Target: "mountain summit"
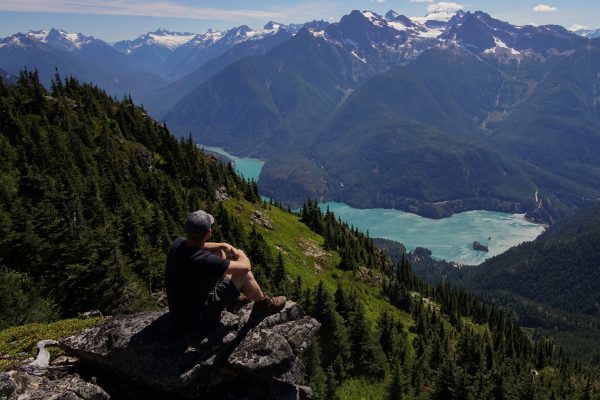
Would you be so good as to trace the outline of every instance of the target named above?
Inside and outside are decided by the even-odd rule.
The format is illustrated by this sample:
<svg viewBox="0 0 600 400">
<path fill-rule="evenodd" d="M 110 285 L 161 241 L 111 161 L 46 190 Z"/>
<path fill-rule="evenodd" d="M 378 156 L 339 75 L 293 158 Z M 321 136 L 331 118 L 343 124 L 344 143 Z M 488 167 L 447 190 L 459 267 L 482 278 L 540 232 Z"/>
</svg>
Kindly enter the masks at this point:
<svg viewBox="0 0 600 400">
<path fill-rule="evenodd" d="M 0 47 L 23 47 L 25 48 L 34 46 L 39 43 L 42 43 L 57 49 L 70 51 L 79 50 L 91 44 L 105 43 L 91 36 L 86 36 L 81 33 L 70 33 L 61 29 L 53 28 L 49 30 L 29 31 L 26 34 L 18 33 L 0 40 Z"/>
</svg>

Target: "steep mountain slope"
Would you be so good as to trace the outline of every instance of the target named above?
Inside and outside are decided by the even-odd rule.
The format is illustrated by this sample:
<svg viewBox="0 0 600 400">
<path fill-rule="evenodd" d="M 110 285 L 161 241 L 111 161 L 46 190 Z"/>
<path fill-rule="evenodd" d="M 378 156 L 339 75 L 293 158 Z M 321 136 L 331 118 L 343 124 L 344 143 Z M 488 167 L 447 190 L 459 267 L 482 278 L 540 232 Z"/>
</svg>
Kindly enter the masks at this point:
<svg viewBox="0 0 600 400">
<path fill-rule="evenodd" d="M 494 132 L 490 137 L 490 143 L 503 151 L 570 180 L 576 181 L 596 190 L 600 190 L 600 107 L 598 100 L 600 96 L 600 48 L 589 47 L 578 51 L 569 57 L 561 60 L 539 83 L 531 95 L 518 104 L 508 117 L 487 126 Z"/>
<path fill-rule="evenodd" d="M 347 202 L 357 207 L 389 207 L 403 209 L 433 217 L 447 216 L 454 212 L 478 208 L 518 212 L 529 212 L 531 217 L 544 221 L 550 221 L 600 194 L 599 180 L 593 181 L 595 161 L 584 155 L 600 144 L 594 127 L 597 119 L 593 114 L 588 118 L 592 125 L 580 142 L 571 141 L 560 131 L 551 143 L 547 131 L 544 138 L 535 137 L 531 126 L 525 128 L 519 114 L 536 120 L 538 132 L 542 132 L 541 116 L 530 111 L 539 107 L 527 104 L 537 98 L 549 98 L 543 91 L 545 86 L 552 86 L 552 73 L 530 94 L 519 94 L 519 84 L 512 82 L 504 68 L 459 50 L 431 51 L 425 53 L 410 64 L 374 78 L 353 92 L 321 127 L 304 137 L 303 156 L 323 167 L 326 185 L 306 178 L 307 169 L 297 168 L 298 162 L 287 168 L 285 159 L 272 159 L 265 165 L 260 183 L 265 193 L 285 201 L 293 202 L 299 193 L 309 193 Z M 569 163 L 569 157 L 580 162 L 581 174 L 570 174 L 555 161 L 559 159 Z M 555 166 L 537 162 L 536 157 L 548 157 Z M 594 82 L 592 74 L 580 75 L 585 82 Z M 587 95 L 587 99 L 593 113 L 593 96 Z M 520 141 L 529 141 L 531 147 L 521 148 Z M 571 128 L 583 122 L 569 121 Z M 558 102 L 564 101 L 564 97 L 552 96 Z M 525 71 L 541 67 L 535 63 Z M 293 182 L 282 186 L 283 178 Z M 559 86 L 567 84 L 562 77 Z M 500 125 L 514 120 L 513 125 Z M 561 115 L 554 108 L 553 115 Z"/>
<path fill-rule="evenodd" d="M 105 312 L 136 309 L 152 303 L 149 293 L 152 287 L 163 284 L 164 253 L 187 213 L 187 209 L 214 201 L 216 188 L 222 186 L 233 196 L 246 191 L 255 200 L 252 189 L 215 159 L 204 155 L 190 142 L 179 142 L 164 128 L 127 100 L 116 102 L 103 92 L 89 85 L 82 86 L 72 78 L 54 82 L 52 92 L 47 92 L 41 85 L 36 73 L 21 73 L 16 86 L 0 85 L 0 228 L 0 280 L 2 303 L 0 315 L 0 327 L 9 320 L 25 322 L 30 318 L 44 319 L 57 314 L 71 316 L 88 309 L 99 309 Z"/>
<path fill-rule="evenodd" d="M 169 126 L 177 132 L 191 132 L 200 143 L 220 145 L 226 142 L 231 149 L 245 151 L 260 148 L 263 153 L 294 147 L 297 141 L 304 141 L 296 134 L 306 131 L 335 108 L 348 90 L 355 87 L 371 73 L 372 69 L 347 51 L 331 44 L 303 29 L 291 39 L 279 45 L 262 57 L 249 57 L 229 66 L 186 96 L 165 117 Z"/>
<path fill-rule="evenodd" d="M 285 29 L 281 29 L 275 34 L 262 38 L 245 41 L 234 46 L 220 55 L 206 62 L 196 70 L 165 86 L 152 93 L 146 98 L 142 98 L 141 101 L 152 116 L 158 119 L 162 119 L 165 113 L 172 109 L 176 103 L 204 82 L 209 79 L 229 65 L 245 57 L 264 54 L 292 37 L 292 33 Z"/>
<path fill-rule="evenodd" d="M 478 202 L 485 203 L 487 198 L 515 202 L 527 202 L 534 187 L 512 163 L 481 143 L 477 142 L 477 121 L 482 119 L 494 105 L 495 93 L 501 84 L 500 75 L 496 69 L 472 56 L 464 53 L 431 52 L 425 54 L 406 67 L 376 77 L 354 92 L 315 136 L 312 143 L 322 143 L 313 152 L 333 180 L 330 196 L 364 207 L 372 207 L 378 204 L 385 207 L 408 208 L 406 203 L 417 202 L 432 203 L 480 198 Z M 352 189 L 358 186 L 365 190 L 358 191 Z"/>
</svg>

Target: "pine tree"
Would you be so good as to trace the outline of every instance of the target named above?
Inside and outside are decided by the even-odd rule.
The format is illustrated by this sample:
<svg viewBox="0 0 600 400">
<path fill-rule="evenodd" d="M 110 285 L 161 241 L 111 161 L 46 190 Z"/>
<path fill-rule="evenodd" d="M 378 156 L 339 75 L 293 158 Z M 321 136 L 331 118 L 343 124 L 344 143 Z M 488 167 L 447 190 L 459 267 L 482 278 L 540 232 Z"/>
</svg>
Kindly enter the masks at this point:
<svg viewBox="0 0 600 400">
<path fill-rule="evenodd" d="M 273 271 L 271 279 L 271 286 L 273 290 L 277 293 L 283 294 L 287 294 L 288 290 L 287 278 L 286 277 L 284 262 L 281 252 L 279 252 L 277 258 Z"/>
<path fill-rule="evenodd" d="M 391 383 L 389 387 L 387 393 L 386 400 L 403 400 L 404 398 L 405 384 L 403 383 L 400 368 L 401 367 L 397 366 L 394 371 Z"/>
<path fill-rule="evenodd" d="M 328 366 L 326 374 L 327 380 L 325 394 L 324 399 L 331 400 L 339 400 L 339 395 L 338 397 L 337 390 L 338 382 L 336 379 L 336 375 L 334 371 L 332 366 Z"/>
<path fill-rule="evenodd" d="M 363 303 L 357 302 L 349 318 L 349 331 L 352 344 L 352 358 L 355 374 L 377 377 L 384 377 L 387 365 L 385 357 L 380 344 L 376 336 L 371 333 L 365 319 L 365 313 Z"/>
<path fill-rule="evenodd" d="M 306 382 L 313 390 L 313 397 L 316 399 L 326 399 L 325 392 L 327 385 L 327 377 L 321 365 L 320 354 L 321 351 L 318 338 L 314 338 L 306 353 L 305 360 L 305 374 L 304 374 Z"/>
</svg>

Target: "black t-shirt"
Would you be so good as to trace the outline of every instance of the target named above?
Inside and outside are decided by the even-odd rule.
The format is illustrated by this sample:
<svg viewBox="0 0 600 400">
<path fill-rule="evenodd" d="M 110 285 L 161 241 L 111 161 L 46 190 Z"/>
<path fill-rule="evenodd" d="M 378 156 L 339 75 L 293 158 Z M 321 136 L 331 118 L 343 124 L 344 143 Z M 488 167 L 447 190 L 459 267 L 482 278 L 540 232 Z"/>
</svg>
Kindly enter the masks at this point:
<svg viewBox="0 0 600 400">
<path fill-rule="evenodd" d="M 186 246 L 186 238 L 177 238 L 168 253 L 165 274 L 167 298 L 172 321 L 178 331 L 186 331 L 192 328 L 201 316 L 204 309 L 209 293 L 214 289 L 216 284 L 221 278 L 229 266 L 229 261 L 200 248 Z"/>
</svg>

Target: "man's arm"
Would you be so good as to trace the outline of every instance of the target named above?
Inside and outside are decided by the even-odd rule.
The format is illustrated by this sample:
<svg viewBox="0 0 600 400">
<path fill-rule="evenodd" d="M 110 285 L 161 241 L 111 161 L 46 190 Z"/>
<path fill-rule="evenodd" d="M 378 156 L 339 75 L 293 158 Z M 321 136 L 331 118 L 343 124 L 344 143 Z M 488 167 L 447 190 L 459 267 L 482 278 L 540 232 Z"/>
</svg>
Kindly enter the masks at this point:
<svg viewBox="0 0 600 400">
<path fill-rule="evenodd" d="M 222 250 L 228 254 L 231 254 L 235 248 L 231 245 L 227 243 L 207 242 L 204 245 L 203 249 L 215 254 L 220 254 Z"/>
</svg>

